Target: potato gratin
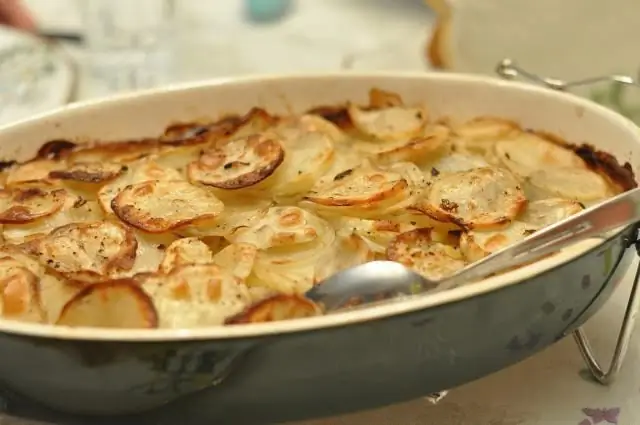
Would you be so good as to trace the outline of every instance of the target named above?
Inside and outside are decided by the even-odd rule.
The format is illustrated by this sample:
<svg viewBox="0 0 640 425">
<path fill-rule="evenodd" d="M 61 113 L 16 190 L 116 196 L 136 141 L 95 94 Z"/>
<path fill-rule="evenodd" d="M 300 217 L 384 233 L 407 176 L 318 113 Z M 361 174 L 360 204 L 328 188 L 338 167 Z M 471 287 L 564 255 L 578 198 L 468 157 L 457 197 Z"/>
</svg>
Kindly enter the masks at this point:
<svg viewBox="0 0 640 425">
<path fill-rule="evenodd" d="M 405 106 L 398 95 L 373 88 L 368 106 L 320 107 L 298 116 L 274 116 L 256 107 L 244 116 L 229 116 L 213 123 L 174 124 L 159 138 L 135 141 L 82 144 L 55 140 L 44 145 L 35 159 L 22 163 L 4 163 L 0 196 L 0 219 L 3 243 L 0 249 L 0 308 L 3 318 L 69 326 L 140 328 L 184 328 L 260 322 L 322 314 L 318 307 L 303 297 L 304 292 L 339 270 L 380 258 L 401 262 L 433 280 L 444 277 L 498 249 L 635 184 L 629 166 L 620 167 L 612 157 L 586 146 L 573 146 L 499 118 L 482 117 L 463 123 L 432 119 L 423 106 Z"/>
</svg>

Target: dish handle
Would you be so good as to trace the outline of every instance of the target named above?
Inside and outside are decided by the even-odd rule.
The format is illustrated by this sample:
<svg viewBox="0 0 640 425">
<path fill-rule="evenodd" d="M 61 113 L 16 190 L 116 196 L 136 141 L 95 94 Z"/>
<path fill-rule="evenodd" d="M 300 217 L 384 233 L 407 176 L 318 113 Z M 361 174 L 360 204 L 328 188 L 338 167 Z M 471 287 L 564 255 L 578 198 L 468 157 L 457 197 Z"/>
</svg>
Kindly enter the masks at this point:
<svg viewBox="0 0 640 425">
<path fill-rule="evenodd" d="M 640 264 L 639 262 L 633 281 L 628 302 L 611 359 L 608 366 L 604 367 L 594 354 L 585 331 L 580 326 L 571 332 L 590 373 L 597 382 L 603 385 L 609 385 L 615 380 L 622 366 L 631 338 L 637 315 L 640 310 Z M 570 82 L 552 78 L 539 76 L 520 67 L 511 59 L 506 58 L 499 62 L 495 70 L 496 74 L 505 80 L 512 80 L 521 77 L 530 82 L 539 84 L 553 90 L 562 91 L 567 91 L 572 88 L 591 85 L 599 83 L 608 82 L 615 86 L 629 86 L 640 87 L 640 83 L 632 77 L 624 75 L 613 75 L 599 76 Z M 625 247 L 609 276 L 611 278 L 625 253 L 627 248 L 635 247 L 637 253 L 640 257 L 640 242 L 639 236 L 640 223 L 634 225 L 633 233 L 635 240 L 627 239 Z M 623 110 L 618 110 L 621 114 L 626 115 Z M 586 311 L 590 310 L 590 305 Z"/>
</svg>

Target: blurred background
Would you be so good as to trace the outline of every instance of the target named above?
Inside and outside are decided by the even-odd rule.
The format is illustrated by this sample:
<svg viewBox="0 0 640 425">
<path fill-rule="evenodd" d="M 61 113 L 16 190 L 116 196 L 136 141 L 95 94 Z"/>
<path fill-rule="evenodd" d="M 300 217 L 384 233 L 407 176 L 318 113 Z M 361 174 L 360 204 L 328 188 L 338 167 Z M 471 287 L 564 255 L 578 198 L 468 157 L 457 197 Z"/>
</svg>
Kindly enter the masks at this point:
<svg viewBox="0 0 640 425">
<path fill-rule="evenodd" d="M 166 0 L 0 0 L 8 8 L 21 5 L 30 13 L 33 20 L 29 35 L 9 25 L 0 28 L 0 122 L 11 121 L 73 101 L 186 81 L 264 73 L 337 71 L 342 70 L 426 70 L 428 65 L 423 51 L 435 15 L 423 0 Z"/>
</svg>

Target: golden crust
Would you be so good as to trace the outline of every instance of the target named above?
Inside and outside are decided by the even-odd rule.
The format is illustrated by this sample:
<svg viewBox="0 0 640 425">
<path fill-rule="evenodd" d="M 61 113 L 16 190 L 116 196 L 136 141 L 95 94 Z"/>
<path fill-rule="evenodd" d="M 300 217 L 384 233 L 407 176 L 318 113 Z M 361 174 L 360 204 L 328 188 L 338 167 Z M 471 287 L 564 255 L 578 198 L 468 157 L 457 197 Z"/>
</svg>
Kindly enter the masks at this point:
<svg viewBox="0 0 640 425">
<path fill-rule="evenodd" d="M 350 104 L 347 110 L 350 119 L 356 129 L 364 135 L 379 140 L 399 140 L 417 137 L 421 134 L 427 122 L 428 115 L 425 108 L 407 107 L 402 104 L 402 99 L 396 94 L 375 89 L 370 92 L 370 106 L 364 107 Z"/>
<path fill-rule="evenodd" d="M 408 183 L 400 174 L 373 169 L 362 168 L 346 170 L 336 175 L 331 183 L 325 186 L 314 189 L 304 199 L 321 206 L 336 207 L 370 206 L 396 199 L 403 196 L 409 187 Z"/>
<path fill-rule="evenodd" d="M 51 216 L 62 209 L 67 198 L 67 192 L 62 189 L 51 189 L 42 187 L 14 187 L 8 188 L 0 189 L 0 223 L 5 224 L 20 224 L 29 223 L 41 218 Z"/>
<path fill-rule="evenodd" d="M 395 261 L 413 269 L 427 278 L 433 280 L 439 280 L 464 268 L 466 264 L 458 248 L 449 243 L 446 239 L 438 237 L 437 233 L 432 229 L 422 229 L 414 230 L 400 234 L 389 244 L 386 255 L 389 260 Z"/>
<path fill-rule="evenodd" d="M 109 162 L 96 162 L 92 163 L 82 162 L 77 162 L 62 170 L 57 170 L 49 172 L 48 178 L 54 179 L 97 184 L 113 180 L 123 174 L 126 170 L 126 166 L 117 163 Z"/>
<path fill-rule="evenodd" d="M 13 167 L 9 170 L 6 180 L 6 185 L 14 185 L 27 182 L 44 181 L 48 181 L 50 173 L 55 171 L 64 169 L 64 163 L 62 162 L 51 159 L 36 159 Z"/>
<path fill-rule="evenodd" d="M 34 256 L 44 265 L 71 280 L 85 282 L 93 282 L 118 277 L 121 273 L 126 272 L 132 268 L 136 257 L 137 241 L 133 232 L 125 225 L 115 222 L 104 221 L 94 223 L 70 224 L 56 229 L 47 236 L 29 241 L 22 246 L 25 251 Z"/>
<path fill-rule="evenodd" d="M 508 170 L 492 167 L 485 167 L 449 174 L 434 182 L 425 202 L 414 207 L 436 220 L 454 223 L 465 229 L 489 229 L 499 227 L 507 224 L 517 217 L 526 206 L 527 200 L 519 182 Z"/>
<path fill-rule="evenodd" d="M 285 152 L 281 142 L 273 138 L 253 134 L 246 137 L 235 139 L 217 144 L 202 154 L 198 161 L 189 164 L 187 172 L 191 181 L 222 189 L 233 190 L 252 186 L 262 181 L 274 173 L 283 161 L 285 157 Z"/>
<path fill-rule="evenodd" d="M 45 321 L 46 315 L 40 297 L 40 280 L 39 276 L 17 261 L 9 257 L 1 257 L 0 262 L 0 298 L 2 317 L 9 319 L 21 320 L 40 323 Z"/>
<path fill-rule="evenodd" d="M 261 301 L 253 305 L 245 311 L 227 320 L 225 324 L 236 324 L 261 323 L 317 316 L 321 313 L 320 308 L 308 299 L 297 296 L 289 295 L 277 295 Z"/>
<path fill-rule="evenodd" d="M 147 181 L 125 187 L 111 202 L 111 207 L 115 214 L 123 221 L 138 229 L 152 233 L 161 233 L 177 229 L 196 222 L 217 217 L 224 209 L 223 203 L 210 191 L 204 188 L 198 187 L 184 181 Z"/>
<path fill-rule="evenodd" d="M 158 270 L 162 273 L 168 273 L 184 265 L 197 264 L 211 264 L 213 260 L 213 253 L 207 244 L 206 244 L 198 238 L 192 237 L 179 239 L 174 242 L 166 249 L 165 254 Z"/>
<path fill-rule="evenodd" d="M 97 283 L 86 287 L 65 305 L 56 324 L 71 327 L 83 326 L 109 328 L 154 328 L 158 326 L 158 316 L 153 301 L 138 285 L 134 280 L 124 279 Z"/>
<path fill-rule="evenodd" d="M 194 264 L 178 267 L 168 274 L 160 277 L 152 277 L 142 284 L 147 293 L 151 294 L 159 314 L 161 326 L 173 328 L 196 327 L 218 325 L 224 324 L 225 320 L 243 311 L 251 303 L 251 298 L 248 288 L 234 277 L 229 271 L 225 270 L 214 264 Z"/>
</svg>

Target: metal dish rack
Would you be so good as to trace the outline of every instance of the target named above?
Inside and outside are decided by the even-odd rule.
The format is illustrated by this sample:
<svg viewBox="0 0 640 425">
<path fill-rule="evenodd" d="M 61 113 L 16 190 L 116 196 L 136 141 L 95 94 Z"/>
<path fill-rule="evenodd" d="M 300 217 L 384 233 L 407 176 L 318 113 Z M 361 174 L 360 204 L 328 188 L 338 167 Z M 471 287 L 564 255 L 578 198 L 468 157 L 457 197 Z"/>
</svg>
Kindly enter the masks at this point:
<svg viewBox="0 0 640 425">
<path fill-rule="evenodd" d="M 619 373 L 623 364 L 632 335 L 637 315 L 640 308 L 640 297 L 638 291 L 640 284 L 640 264 L 639 262 L 633 281 L 628 302 L 613 352 L 609 364 L 605 366 L 596 356 L 590 344 L 588 337 L 583 329 L 579 328 L 573 332 L 574 339 L 588 369 L 595 381 L 603 385 L 608 385 L 612 383 Z M 611 83 L 619 85 L 640 87 L 640 82 L 634 78 L 626 75 L 611 75 L 595 77 L 570 82 L 552 78 L 539 76 L 520 67 L 512 59 L 504 59 L 496 67 L 495 71 L 502 79 L 513 80 L 520 77 L 527 81 L 558 91 L 567 91 L 572 88 L 600 83 Z M 634 246 L 638 255 L 640 256 L 640 240 L 636 234 L 636 240 L 631 242 L 629 246 Z"/>
</svg>

